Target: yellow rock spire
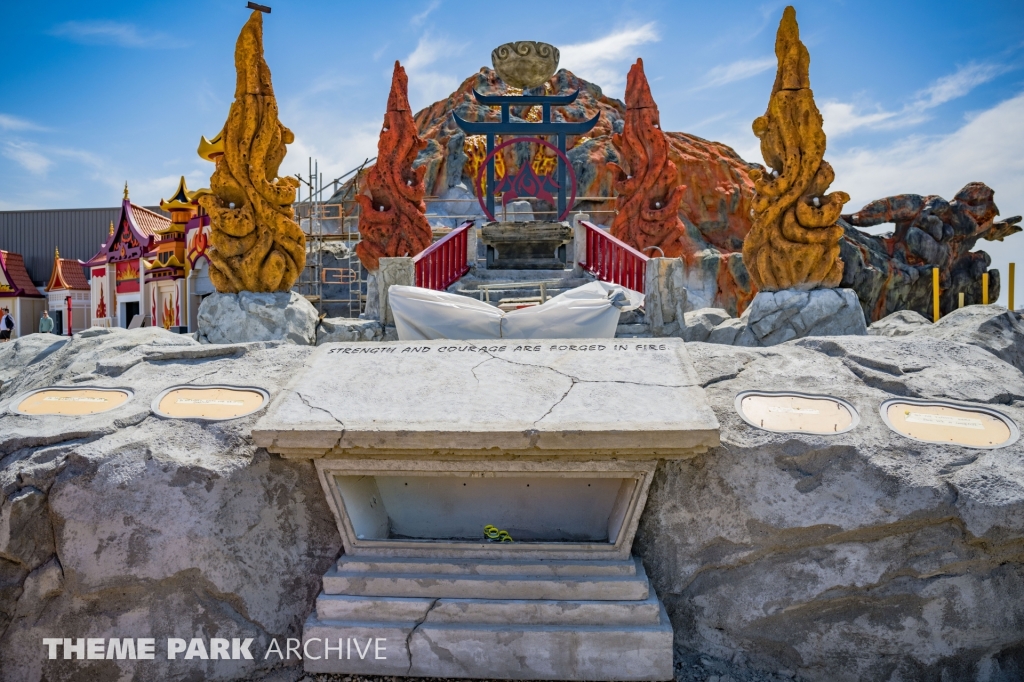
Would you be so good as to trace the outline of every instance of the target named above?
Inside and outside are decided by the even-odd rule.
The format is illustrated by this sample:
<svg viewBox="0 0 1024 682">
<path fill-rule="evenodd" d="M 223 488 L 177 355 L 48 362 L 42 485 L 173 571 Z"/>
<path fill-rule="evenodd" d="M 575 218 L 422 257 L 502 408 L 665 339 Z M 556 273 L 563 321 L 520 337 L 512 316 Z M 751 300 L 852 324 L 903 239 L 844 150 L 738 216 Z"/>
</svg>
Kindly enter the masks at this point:
<svg viewBox="0 0 1024 682">
<path fill-rule="evenodd" d="M 756 190 L 753 205 L 753 225 L 744 242 L 743 259 L 757 290 L 774 291 L 787 288 L 808 289 L 839 286 L 844 266 L 839 256 L 839 244 L 844 229 L 836 224 L 843 206 L 851 198 L 844 192 L 825 193 L 834 178 L 834 171 L 823 159 L 826 147 L 821 115 L 815 104 L 809 81 L 809 53 L 801 41 L 794 8 L 786 7 L 778 29 L 775 49 L 778 61 L 778 70 L 766 113 L 753 122 L 753 132 L 760 140 L 762 154 L 770 172 L 757 169 L 750 171 Z"/>
</svg>

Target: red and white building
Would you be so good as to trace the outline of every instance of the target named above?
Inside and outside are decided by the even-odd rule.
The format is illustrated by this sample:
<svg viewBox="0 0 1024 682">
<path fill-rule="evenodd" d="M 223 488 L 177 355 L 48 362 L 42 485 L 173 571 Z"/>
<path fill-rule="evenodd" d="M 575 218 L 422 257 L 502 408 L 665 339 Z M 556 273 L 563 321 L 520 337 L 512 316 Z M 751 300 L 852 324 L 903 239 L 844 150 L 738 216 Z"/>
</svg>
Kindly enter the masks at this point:
<svg viewBox="0 0 1024 682">
<path fill-rule="evenodd" d="M 34 285 L 25 267 L 24 260 L 20 254 L 0 250 L 0 308 L 8 308 L 16 324 L 11 337 L 20 337 L 37 331 L 39 318 L 46 306 L 46 299 Z"/>
<path fill-rule="evenodd" d="M 85 276 L 82 263 L 77 260 L 60 258 L 59 250 L 55 250 L 54 263 L 48 283 L 45 289 L 50 317 L 54 320 L 54 333 L 66 335 L 92 326 L 91 293 L 90 285 Z M 71 324 L 69 330 L 68 323 L 69 319 Z"/>
</svg>

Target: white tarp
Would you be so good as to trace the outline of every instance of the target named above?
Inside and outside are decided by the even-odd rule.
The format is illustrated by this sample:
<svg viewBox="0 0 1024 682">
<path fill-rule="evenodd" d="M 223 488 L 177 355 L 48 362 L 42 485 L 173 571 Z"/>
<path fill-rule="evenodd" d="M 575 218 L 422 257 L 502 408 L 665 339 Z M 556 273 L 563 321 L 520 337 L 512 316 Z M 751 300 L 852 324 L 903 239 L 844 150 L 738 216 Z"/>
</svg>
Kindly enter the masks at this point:
<svg viewBox="0 0 1024 682">
<path fill-rule="evenodd" d="M 421 340 L 444 339 L 460 340 L 505 338 L 524 339 L 614 338 L 620 312 L 639 308 L 643 303 L 643 295 L 616 285 L 595 281 L 556 296 L 541 305 L 505 312 L 492 305 L 469 297 L 416 287 L 395 285 L 388 288 L 388 301 L 393 313 L 399 340 Z"/>
</svg>

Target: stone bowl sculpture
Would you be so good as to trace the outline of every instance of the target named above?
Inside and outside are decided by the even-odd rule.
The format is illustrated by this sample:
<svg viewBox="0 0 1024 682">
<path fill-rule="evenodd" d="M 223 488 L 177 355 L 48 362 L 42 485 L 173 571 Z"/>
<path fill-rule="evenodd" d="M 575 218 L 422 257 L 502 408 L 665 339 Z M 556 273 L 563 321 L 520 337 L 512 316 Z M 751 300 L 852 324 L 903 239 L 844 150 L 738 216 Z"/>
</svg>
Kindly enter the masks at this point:
<svg viewBox="0 0 1024 682">
<path fill-rule="evenodd" d="M 549 79 L 557 70 L 560 56 L 559 50 L 550 44 L 533 41 L 517 41 L 501 45 L 492 51 L 492 64 L 499 77 L 508 85 L 516 88 L 525 89 L 539 86 Z"/>
</svg>

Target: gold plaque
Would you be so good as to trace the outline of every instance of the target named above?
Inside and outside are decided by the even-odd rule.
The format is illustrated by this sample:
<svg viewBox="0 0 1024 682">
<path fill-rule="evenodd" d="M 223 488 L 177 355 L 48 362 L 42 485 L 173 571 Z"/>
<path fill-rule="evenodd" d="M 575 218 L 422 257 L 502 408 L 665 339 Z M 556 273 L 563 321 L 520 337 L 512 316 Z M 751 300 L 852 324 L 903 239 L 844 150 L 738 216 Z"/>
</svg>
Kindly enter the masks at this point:
<svg viewBox="0 0 1024 682">
<path fill-rule="evenodd" d="M 918 441 L 933 443 L 949 443 L 971 448 L 994 449 L 1010 445 L 1019 438 L 1019 429 L 1012 419 L 997 411 L 988 408 L 959 405 L 951 403 L 910 399 L 892 399 L 883 403 L 880 409 L 883 420 L 895 432 Z"/>
<path fill-rule="evenodd" d="M 40 415 L 79 416 L 102 413 L 116 408 L 128 402 L 134 394 L 128 389 L 117 389 L 93 387 L 51 387 L 35 390 L 11 403 L 11 412 L 23 415 Z"/>
<path fill-rule="evenodd" d="M 164 417 L 182 419 L 227 420 L 249 415 L 263 407 L 269 397 L 268 392 L 260 388 L 216 385 L 218 386 L 178 386 L 167 389 L 154 400 L 152 408 L 155 413 Z"/>
<path fill-rule="evenodd" d="M 775 392 L 745 391 L 736 396 L 735 406 L 742 419 L 752 426 L 776 433 L 804 433 L 822 435 L 833 435 L 851 430 L 859 423 L 859 414 L 853 406 L 845 401 L 831 396 Z"/>
</svg>

